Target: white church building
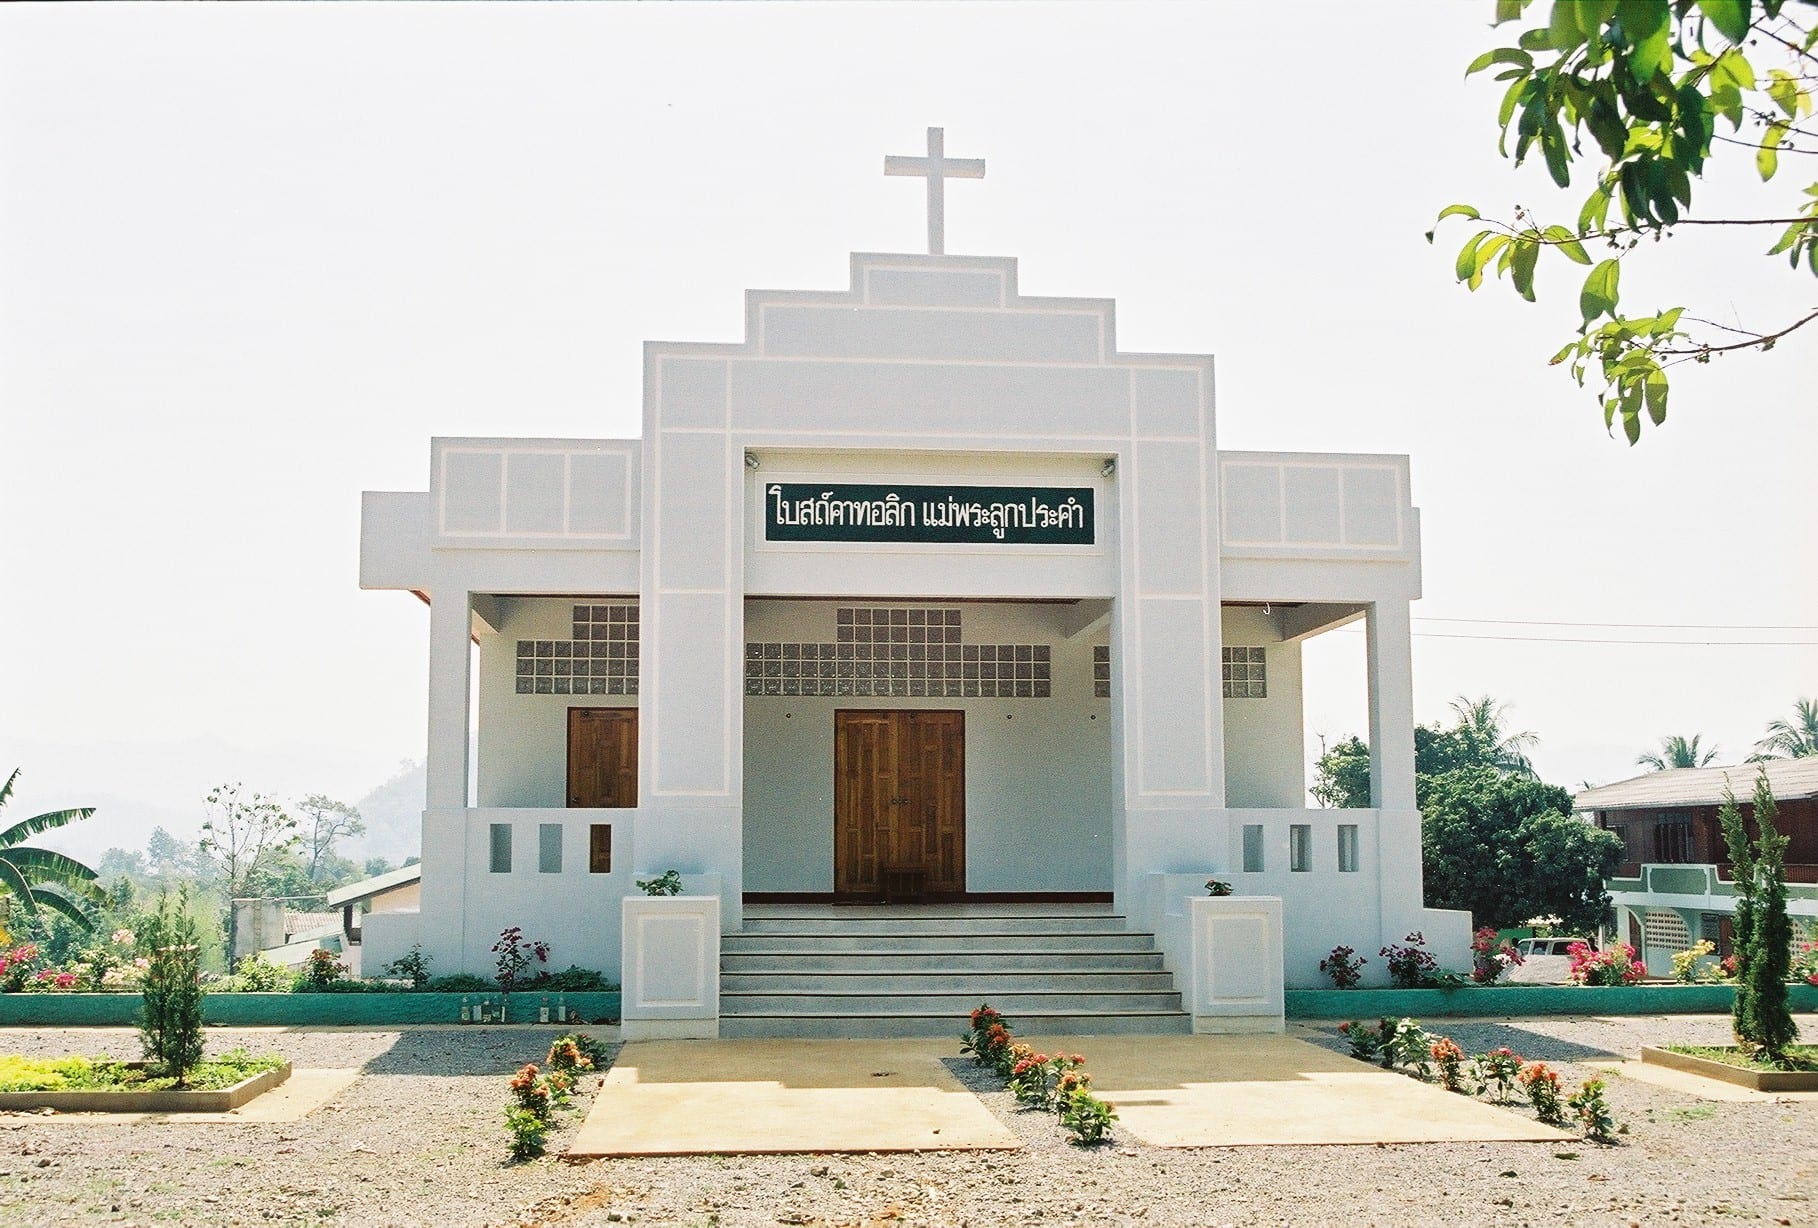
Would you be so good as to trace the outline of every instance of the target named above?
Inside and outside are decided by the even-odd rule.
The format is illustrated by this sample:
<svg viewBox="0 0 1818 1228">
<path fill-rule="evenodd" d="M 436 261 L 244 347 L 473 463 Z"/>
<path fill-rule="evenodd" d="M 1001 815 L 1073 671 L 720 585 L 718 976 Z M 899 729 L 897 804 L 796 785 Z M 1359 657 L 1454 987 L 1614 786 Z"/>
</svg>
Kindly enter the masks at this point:
<svg viewBox="0 0 1818 1228">
<path fill-rule="evenodd" d="M 946 158 L 933 128 L 926 157 L 887 159 L 887 172 L 927 178 L 930 254 L 854 254 L 845 289 L 748 292 L 742 343 L 648 342 L 640 439 L 436 438 L 425 491 L 363 496 L 361 586 L 413 592 L 429 605 L 428 773 L 419 910 L 367 918 L 369 967 L 420 943 L 436 972 L 490 972 L 499 931 L 514 925 L 552 945 L 552 960 L 626 977 L 626 1016 L 731 1018 L 747 985 L 754 1030 L 803 1030 L 783 1020 L 789 995 L 839 1013 L 836 953 L 954 929 L 974 949 L 1005 947 L 955 987 L 951 953 L 923 961 L 957 998 L 1009 1000 L 1036 967 L 1049 1002 L 1080 1001 L 1113 970 L 1063 957 L 1139 946 L 1177 997 L 1155 996 L 1154 1025 L 1280 1012 L 1280 987 L 1322 984 L 1317 962 L 1339 943 L 1366 954 L 1418 930 L 1445 964 L 1467 961 L 1468 917 L 1424 908 L 1413 765 L 1409 606 L 1421 594 L 1420 530 L 1406 456 L 1219 451 L 1210 356 L 1120 352 L 1110 299 L 1022 296 L 1014 259 L 943 254 L 943 182 L 983 176 L 983 161 Z M 1308 809 L 1301 695 L 1303 642 L 1361 619 L 1367 644 L 1371 809 Z M 658 965 L 632 967 L 634 882 L 675 868 L 719 931 L 679 986 Z M 811 975 L 791 990 L 755 980 L 785 947 Z M 1022 928 L 1059 935 L 1039 957 L 986 939 Z M 1209 877 L 1232 884 L 1231 898 L 1207 902 Z"/>
</svg>

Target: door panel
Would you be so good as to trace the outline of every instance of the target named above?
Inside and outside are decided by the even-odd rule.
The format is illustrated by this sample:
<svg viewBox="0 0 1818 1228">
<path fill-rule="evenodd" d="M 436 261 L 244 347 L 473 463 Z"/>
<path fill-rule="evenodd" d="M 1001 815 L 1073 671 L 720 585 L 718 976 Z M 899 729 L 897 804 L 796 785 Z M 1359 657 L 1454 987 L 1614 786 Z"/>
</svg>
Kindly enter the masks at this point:
<svg viewBox="0 0 1818 1228">
<path fill-rule="evenodd" d="M 632 708 L 585 708 L 569 708 L 567 805 L 575 808 L 631 808 L 637 806 L 637 710 Z"/>
<path fill-rule="evenodd" d="M 961 711 L 836 711 L 834 857 L 836 894 L 879 894 L 883 870 L 919 870 L 926 891 L 940 893 L 964 892 L 964 715 Z"/>
</svg>

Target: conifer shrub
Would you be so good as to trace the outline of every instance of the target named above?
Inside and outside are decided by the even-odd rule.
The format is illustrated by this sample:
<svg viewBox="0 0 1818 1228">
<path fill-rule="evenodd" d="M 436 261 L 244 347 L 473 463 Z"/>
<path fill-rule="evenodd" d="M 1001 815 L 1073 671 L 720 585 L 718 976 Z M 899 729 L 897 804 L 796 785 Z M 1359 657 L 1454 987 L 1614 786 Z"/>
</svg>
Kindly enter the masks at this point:
<svg viewBox="0 0 1818 1228">
<path fill-rule="evenodd" d="M 142 938 L 150 951 L 138 1026 L 146 1059 L 157 1064 L 180 1087 L 187 1086 L 187 1075 L 201 1062 L 203 1054 L 203 990 L 200 983 L 199 934 L 189 911 L 189 894 L 186 886 L 173 897 L 167 892 L 161 895 L 148 924 L 143 927 Z"/>
<path fill-rule="evenodd" d="M 1736 894 L 1734 932 L 1736 975 L 1733 1028 L 1737 1041 L 1762 1064 L 1781 1065 L 1799 1032 L 1791 1014 L 1787 981 L 1791 974 L 1792 927 L 1787 912 L 1784 854 L 1788 840 L 1773 825 L 1777 809 L 1765 771 L 1757 777 L 1753 798 L 1757 835 L 1751 844 L 1733 793 L 1726 785 L 1719 817 L 1729 851 Z"/>
</svg>

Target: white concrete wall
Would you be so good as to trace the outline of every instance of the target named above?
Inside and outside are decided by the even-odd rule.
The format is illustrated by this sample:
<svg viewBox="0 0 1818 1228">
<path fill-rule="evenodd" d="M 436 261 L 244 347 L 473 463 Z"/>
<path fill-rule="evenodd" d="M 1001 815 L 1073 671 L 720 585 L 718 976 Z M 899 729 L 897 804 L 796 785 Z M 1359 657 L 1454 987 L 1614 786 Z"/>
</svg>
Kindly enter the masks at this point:
<svg viewBox="0 0 1818 1228">
<path fill-rule="evenodd" d="M 578 597 L 503 598 L 500 602 L 500 627 L 495 631 L 482 626 L 479 632 L 479 655 L 476 801 L 481 807 L 562 807 L 566 805 L 568 708 L 574 707 L 637 707 L 638 696 L 521 694 L 515 690 L 516 646 L 520 639 L 572 639 L 572 611 L 575 604 L 635 604 L 635 597 L 582 596 Z"/>
<path fill-rule="evenodd" d="M 1301 645 L 1295 641 L 1284 642 L 1278 617 L 1254 606 L 1225 606 L 1222 612 L 1223 647 L 1258 646 L 1265 648 L 1266 698 L 1223 698 L 1226 802 L 1231 807 L 1302 807 L 1305 799 Z"/>
<path fill-rule="evenodd" d="M 1073 604 L 945 603 L 961 610 L 963 644 L 1049 644 L 1053 693 L 1050 698 L 744 697 L 744 814 L 745 890 L 759 892 L 830 892 L 833 888 L 832 851 L 834 712 L 850 708 L 963 710 L 965 714 L 967 889 L 974 892 L 1111 891 L 1111 739 L 1108 700 L 1093 698 L 1092 647 L 1104 634 L 1066 637 Z M 834 642 L 836 610 L 853 602 L 752 601 L 746 604 L 746 641 Z"/>
</svg>

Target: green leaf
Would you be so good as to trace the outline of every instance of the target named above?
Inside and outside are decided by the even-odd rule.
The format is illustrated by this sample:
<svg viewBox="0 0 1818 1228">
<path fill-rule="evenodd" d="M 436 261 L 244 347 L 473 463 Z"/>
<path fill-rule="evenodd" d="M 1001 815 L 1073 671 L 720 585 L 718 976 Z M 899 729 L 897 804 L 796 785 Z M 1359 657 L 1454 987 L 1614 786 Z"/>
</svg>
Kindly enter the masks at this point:
<svg viewBox="0 0 1818 1228">
<path fill-rule="evenodd" d="M 1697 8 L 1719 31 L 1732 44 L 1740 43 L 1746 35 L 1750 25 L 1750 0 L 1698 0 Z"/>
<path fill-rule="evenodd" d="M 1648 415 L 1654 425 L 1659 426 L 1666 420 L 1668 388 L 1668 377 L 1656 366 L 1646 377 L 1643 385 Z"/>
<path fill-rule="evenodd" d="M 1557 186 L 1566 187 L 1570 184 L 1569 153 L 1563 133 L 1555 119 L 1549 115 L 1541 131 L 1542 151 L 1550 174 Z"/>
<path fill-rule="evenodd" d="M 1578 217 L 1578 229 L 1581 234 L 1604 231 L 1607 227 L 1608 210 L 1612 200 L 1610 183 L 1606 177 L 1586 199 Z"/>
<path fill-rule="evenodd" d="M 1554 50 L 1562 52 L 1569 51 L 1585 41 L 1585 33 L 1579 24 L 1577 0 L 1555 0 L 1550 12 L 1548 32 L 1550 45 Z"/>
<path fill-rule="evenodd" d="M 1576 236 L 1564 226 L 1554 225 L 1546 228 L 1543 235 L 1571 260 L 1582 265 L 1589 265 L 1591 260 Z"/>
<path fill-rule="evenodd" d="M 1455 260 L 1455 275 L 1458 281 L 1465 281 L 1473 276 L 1478 266 L 1477 253 L 1478 246 L 1491 236 L 1491 232 L 1483 231 L 1473 236 L 1461 247 Z"/>
<path fill-rule="evenodd" d="M 1769 125 L 1756 154 L 1756 166 L 1760 177 L 1764 182 L 1771 179 L 1777 171 L 1778 159 L 1778 149 L 1784 139 L 1787 129 L 1783 124 L 1776 122 Z"/>
<path fill-rule="evenodd" d="M 1600 315 L 1612 314 L 1619 299 L 1619 262 L 1611 257 L 1598 263 L 1587 276 L 1581 290 L 1580 305 L 1584 328 L 1588 328 Z"/>
<path fill-rule="evenodd" d="M 1494 49 L 1484 53 L 1471 62 L 1466 71 L 1465 76 L 1472 75 L 1496 64 L 1511 64 L 1524 71 L 1531 71 L 1533 67 L 1533 58 L 1528 52 L 1517 48 L 1503 47 Z"/>
<path fill-rule="evenodd" d="M 1551 42 L 1548 30 L 1543 28 L 1535 27 L 1523 31 L 1519 37 L 1518 43 L 1521 48 L 1531 51 L 1543 51 L 1551 49 Z"/>
<path fill-rule="evenodd" d="M 1753 90 L 1756 86 L 1756 75 L 1750 63 L 1739 49 L 1731 48 L 1723 52 L 1714 62 L 1711 80 L 1731 83 L 1740 90 Z"/>
<path fill-rule="evenodd" d="M 1492 234 L 1474 252 L 1473 263 L 1467 281 L 1468 287 L 1472 290 L 1478 289 L 1481 284 L 1483 272 L 1489 265 L 1492 259 L 1509 244 L 1510 240 L 1506 235 Z"/>
<path fill-rule="evenodd" d="M 1442 209 L 1438 215 L 1436 222 L 1445 220 L 1449 216 L 1463 216 L 1473 220 L 1481 220 L 1481 214 L 1473 207 L 1466 204 L 1453 204 Z"/>
<path fill-rule="evenodd" d="M 1513 283 L 1517 291 L 1526 301 L 1534 302 L 1533 281 L 1534 271 L 1539 251 L 1539 244 L 1531 241 L 1517 241 L 1512 248 L 1511 272 Z"/>
</svg>

